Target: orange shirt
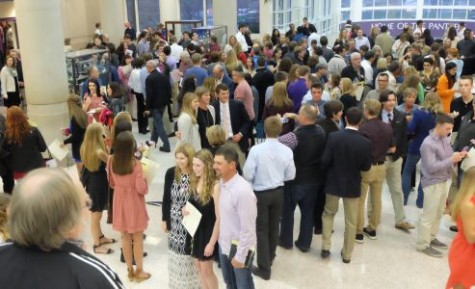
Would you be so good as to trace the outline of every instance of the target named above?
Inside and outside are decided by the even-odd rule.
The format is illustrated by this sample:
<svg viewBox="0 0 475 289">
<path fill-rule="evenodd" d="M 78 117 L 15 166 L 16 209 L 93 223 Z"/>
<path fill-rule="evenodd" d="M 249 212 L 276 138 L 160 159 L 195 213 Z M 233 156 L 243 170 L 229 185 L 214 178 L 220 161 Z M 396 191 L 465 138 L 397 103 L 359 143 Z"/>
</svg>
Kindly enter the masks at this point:
<svg viewBox="0 0 475 289">
<path fill-rule="evenodd" d="M 449 86 L 449 82 L 447 77 L 444 73 L 439 79 L 438 81 L 437 88 L 437 92 L 442 102 L 443 108 L 445 113 L 448 114 L 450 113 L 450 104 L 454 97 L 455 91 L 454 89 L 451 89 L 447 86 Z"/>
</svg>

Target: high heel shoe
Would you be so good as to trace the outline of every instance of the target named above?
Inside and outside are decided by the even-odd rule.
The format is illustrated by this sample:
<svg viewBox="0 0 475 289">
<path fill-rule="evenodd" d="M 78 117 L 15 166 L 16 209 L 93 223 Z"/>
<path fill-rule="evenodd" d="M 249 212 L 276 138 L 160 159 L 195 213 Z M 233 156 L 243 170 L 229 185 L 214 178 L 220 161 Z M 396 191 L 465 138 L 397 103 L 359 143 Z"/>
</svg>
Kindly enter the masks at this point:
<svg viewBox="0 0 475 289">
<path fill-rule="evenodd" d="M 134 281 L 135 276 L 133 267 L 131 267 L 127 269 L 128 271 L 128 278 L 130 282 Z"/>
<path fill-rule="evenodd" d="M 147 280 L 151 278 L 151 274 L 143 271 L 144 270 L 137 270 L 136 272 L 135 270 L 134 278 L 135 282 L 139 283 L 143 281 Z"/>
</svg>

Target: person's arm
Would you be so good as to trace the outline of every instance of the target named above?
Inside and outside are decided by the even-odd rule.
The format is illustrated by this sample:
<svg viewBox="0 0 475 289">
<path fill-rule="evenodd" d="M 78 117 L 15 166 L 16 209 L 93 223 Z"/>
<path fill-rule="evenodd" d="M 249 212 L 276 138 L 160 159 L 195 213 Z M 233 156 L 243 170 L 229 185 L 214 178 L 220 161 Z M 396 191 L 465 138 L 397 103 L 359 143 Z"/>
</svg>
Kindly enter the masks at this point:
<svg viewBox="0 0 475 289">
<path fill-rule="evenodd" d="M 292 132 L 290 132 L 286 134 L 278 137 L 278 141 L 283 144 L 290 148 L 292 150 L 293 150 L 297 147 L 298 143 L 298 141 L 296 135 Z"/>
<path fill-rule="evenodd" d="M 321 159 L 322 168 L 326 170 L 327 169 L 331 166 L 333 160 L 332 159 L 333 138 L 334 137 L 330 134 L 327 141 L 324 152 Z"/>
<path fill-rule="evenodd" d="M 429 144 L 423 143 L 420 150 L 421 156 L 421 165 L 426 169 L 429 174 L 434 174 L 438 172 L 452 167 L 455 160 L 455 153 L 451 156 L 443 160 L 437 160 L 436 153 L 435 149 Z"/>
<path fill-rule="evenodd" d="M 205 247 L 204 255 L 208 257 L 212 255 L 217 241 L 218 241 L 219 235 L 220 222 L 219 201 L 219 185 L 220 184 L 216 183 L 213 189 L 214 193 L 213 194 L 214 203 L 216 220 L 214 225 L 213 227 L 213 231 L 210 239 L 208 243 Z"/>
<path fill-rule="evenodd" d="M 69 137 L 63 141 L 64 144 L 68 144 L 70 143 L 75 144 L 79 144 L 81 141 L 80 133 L 78 132 L 84 128 L 81 128 L 74 117 L 72 118 L 71 119 L 71 133 L 70 137 Z"/>
<path fill-rule="evenodd" d="M 41 133 L 38 128 L 34 128 L 35 133 L 37 142 L 37 146 L 40 152 L 45 152 L 47 150 L 47 146 L 43 137 Z"/>
<path fill-rule="evenodd" d="M 162 227 L 166 233 L 170 229 L 170 225 L 171 219 L 170 215 L 171 207 L 171 189 L 174 179 L 175 167 L 172 167 L 167 170 L 165 177 L 164 183 L 164 187 L 162 203 Z"/>
<path fill-rule="evenodd" d="M 115 183 L 112 170 L 112 156 L 110 156 L 107 161 L 106 164 L 106 168 L 108 180 L 110 188 L 114 189 L 115 187 Z"/>
<path fill-rule="evenodd" d="M 241 135 L 241 140 L 243 136 L 248 136 L 251 123 L 249 116 L 242 102 L 238 102 L 239 108 L 239 114 L 241 118 L 241 127 L 239 128 L 239 132 Z"/>
<path fill-rule="evenodd" d="M 246 180 L 252 184 L 256 175 L 257 166 L 257 162 L 256 149 L 254 146 L 250 151 L 247 159 L 243 168 L 243 172 L 242 175 Z"/>
<path fill-rule="evenodd" d="M 285 170 L 284 177 L 284 181 L 289 181 L 295 179 L 296 173 L 296 169 L 293 157 L 293 153 L 290 150 L 290 159 Z"/>
<path fill-rule="evenodd" d="M 437 86 L 437 92 L 439 95 L 441 99 L 451 99 L 454 95 L 456 90 L 448 88 L 448 81 L 447 77 L 443 75 L 439 78 Z"/>
<path fill-rule="evenodd" d="M 466 201 L 461 205 L 460 212 L 460 216 L 462 220 L 463 228 L 463 234 L 470 245 L 474 245 L 475 243 L 475 206 L 473 202 L 472 201 L 468 202 Z"/>
<path fill-rule="evenodd" d="M 140 195 L 144 195 L 148 193 L 148 188 L 147 181 L 144 176 L 142 166 L 140 162 L 136 160 L 134 160 L 135 162 L 134 166 L 135 182 L 135 188 Z"/>
<path fill-rule="evenodd" d="M 239 245 L 235 256 L 233 259 L 242 264 L 244 264 L 249 251 L 254 245 L 254 237 L 252 236 L 256 234 L 257 203 L 255 195 L 253 191 L 249 187 L 249 192 L 244 192 L 240 194 L 238 199 L 236 208 L 237 212 L 237 216 L 236 216 L 239 220 L 240 227 L 239 238 Z M 242 190 L 248 190 L 247 188 Z"/>
<path fill-rule="evenodd" d="M 146 99 L 146 110 L 150 110 L 151 108 L 151 100 L 153 96 L 153 87 L 152 89 L 153 84 L 154 84 L 152 79 L 150 78 L 152 77 L 147 77 L 145 81 L 145 91 L 147 96 Z"/>
</svg>

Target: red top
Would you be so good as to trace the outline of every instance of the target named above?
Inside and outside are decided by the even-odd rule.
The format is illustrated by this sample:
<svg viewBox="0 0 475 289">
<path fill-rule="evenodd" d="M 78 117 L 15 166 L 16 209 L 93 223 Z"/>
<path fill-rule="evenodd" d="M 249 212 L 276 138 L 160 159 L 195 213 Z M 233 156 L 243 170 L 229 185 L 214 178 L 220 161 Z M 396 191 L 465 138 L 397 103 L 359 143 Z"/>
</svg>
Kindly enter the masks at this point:
<svg viewBox="0 0 475 289">
<path fill-rule="evenodd" d="M 456 285 L 461 285 L 465 288 L 471 288 L 471 286 L 475 286 L 475 244 L 469 244 L 464 234 L 463 223 L 459 215 L 457 222 L 458 231 L 451 245 L 449 255 L 449 265 L 451 273 L 446 286 L 447 289 L 452 288 Z M 475 205 L 475 197 L 472 197 L 471 202 Z"/>
</svg>

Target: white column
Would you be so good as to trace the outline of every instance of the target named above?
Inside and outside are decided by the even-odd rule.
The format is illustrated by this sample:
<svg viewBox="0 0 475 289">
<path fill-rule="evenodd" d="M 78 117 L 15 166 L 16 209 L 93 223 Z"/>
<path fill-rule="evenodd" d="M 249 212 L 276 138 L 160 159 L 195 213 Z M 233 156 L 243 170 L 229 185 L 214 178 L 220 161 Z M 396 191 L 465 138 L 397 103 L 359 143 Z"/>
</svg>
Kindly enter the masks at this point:
<svg viewBox="0 0 475 289">
<path fill-rule="evenodd" d="M 266 4 L 265 0 L 260 0 L 259 6 L 260 8 L 259 22 L 260 35 L 269 34 L 271 34 L 273 26 L 273 1 L 268 1 Z"/>
<path fill-rule="evenodd" d="M 423 18 L 423 12 L 424 4 L 424 0 L 417 0 L 416 11 L 416 19 L 418 20 Z"/>
<path fill-rule="evenodd" d="M 237 0 L 213 0 L 213 11 L 214 25 L 226 25 L 228 29 L 228 36 L 236 34 L 237 30 Z"/>
<path fill-rule="evenodd" d="M 124 5 L 122 5 L 116 0 L 102 0 L 98 1 L 100 12 L 100 20 L 103 31 L 108 35 L 111 42 L 114 43 L 120 43 L 123 37 L 124 23 L 126 18 L 124 9 Z"/>
<path fill-rule="evenodd" d="M 23 0 L 15 0 L 19 39 L 20 43 L 29 115 L 30 119 L 38 125 L 48 144 L 55 138 L 61 138 L 60 128 L 68 126 L 68 113 L 66 103 L 66 99 L 69 93 L 68 88 L 65 57 L 63 47 L 63 29 L 61 24 L 62 18 L 60 11 L 60 0 L 43 0 L 39 1 Z M 44 49 L 38 49 L 38 43 L 49 43 Z M 48 27 L 49 32 L 45 33 L 44 27 Z"/>
<path fill-rule="evenodd" d="M 362 8 L 363 4 L 362 0 L 352 0 L 350 5 L 351 9 L 350 14 L 350 19 L 354 22 L 363 20 L 367 20 L 366 19 L 362 19 Z M 344 19 L 345 21 L 348 19 Z"/>
<path fill-rule="evenodd" d="M 178 0 L 157 0 L 155 1 L 159 1 L 160 9 L 160 22 L 163 23 L 166 21 L 179 21 L 180 19 L 180 1 Z M 194 9 L 191 6 L 190 9 Z M 188 20 L 190 19 L 186 19 L 184 20 Z"/>
</svg>

